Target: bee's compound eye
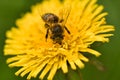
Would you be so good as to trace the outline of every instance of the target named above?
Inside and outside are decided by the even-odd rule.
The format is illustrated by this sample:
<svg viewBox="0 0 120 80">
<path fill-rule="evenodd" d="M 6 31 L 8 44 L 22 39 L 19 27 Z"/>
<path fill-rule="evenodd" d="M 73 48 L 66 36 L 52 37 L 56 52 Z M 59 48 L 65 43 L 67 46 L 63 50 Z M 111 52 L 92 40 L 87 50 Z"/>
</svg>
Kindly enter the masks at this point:
<svg viewBox="0 0 120 80">
<path fill-rule="evenodd" d="M 45 14 L 44 15 L 43 14 L 41 18 L 46 22 L 48 20 L 48 16 L 49 15 Z"/>
</svg>

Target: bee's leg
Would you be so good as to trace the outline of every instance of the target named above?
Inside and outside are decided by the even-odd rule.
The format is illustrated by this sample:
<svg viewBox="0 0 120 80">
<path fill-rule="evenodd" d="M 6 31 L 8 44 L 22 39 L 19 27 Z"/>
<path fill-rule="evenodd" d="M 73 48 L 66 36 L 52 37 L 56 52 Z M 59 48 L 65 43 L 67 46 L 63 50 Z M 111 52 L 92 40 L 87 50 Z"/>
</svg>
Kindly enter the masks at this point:
<svg viewBox="0 0 120 80">
<path fill-rule="evenodd" d="M 70 34 L 70 32 L 65 25 L 64 27 L 69 34 Z"/>
<path fill-rule="evenodd" d="M 65 20 L 62 19 L 58 22 L 61 23 Z"/>
<path fill-rule="evenodd" d="M 48 27 L 45 37 L 47 42 L 47 40 L 49 32 L 49 28 Z"/>
<path fill-rule="evenodd" d="M 46 29 L 47 27 L 46 36 L 45 34 L 46 42 L 48 37 L 49 32 L 49 28 L 50 26 L 49 25 L 45 23 L 44 27 L 45 26 Z"/>
<path fill-rule="evenodd" d="M 49 25 L 47 24 L 43 25 L 46 27 L 44 28 L 49 28 Z"/>
</svg>

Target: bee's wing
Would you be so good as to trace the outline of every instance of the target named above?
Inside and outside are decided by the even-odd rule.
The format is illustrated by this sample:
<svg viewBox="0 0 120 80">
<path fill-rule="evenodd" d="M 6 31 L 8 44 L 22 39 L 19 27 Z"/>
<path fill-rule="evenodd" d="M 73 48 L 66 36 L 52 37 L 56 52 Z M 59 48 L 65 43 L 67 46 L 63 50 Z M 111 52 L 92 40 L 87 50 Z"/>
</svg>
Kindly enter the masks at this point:
<svg viewBox="0 0 120 80">
<path fill-rule="evenodd" d="M 71 11 L 71 6 L 69 5 L 70 6 L 65 6 L 64 8 L 60 10 L 59 14 L 60 18 L 61 21 L 62 19 L 62 25 L 64 26 L 66 23 Z"/>
</svg>

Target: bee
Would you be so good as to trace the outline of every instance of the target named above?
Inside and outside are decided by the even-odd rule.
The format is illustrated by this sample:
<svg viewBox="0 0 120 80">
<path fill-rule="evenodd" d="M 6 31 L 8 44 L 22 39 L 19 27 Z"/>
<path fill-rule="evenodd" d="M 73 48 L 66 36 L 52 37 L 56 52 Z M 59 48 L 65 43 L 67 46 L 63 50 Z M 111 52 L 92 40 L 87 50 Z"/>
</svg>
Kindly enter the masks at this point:
<svg viewBox="0 0 120 80">
<path fill-rule="evenodd" d="M 63 19 L 61 19 L 56 15 L 52 13 L 46 13 L 41 16 L 42 20 L 46 23 L 44 25 L 47 30 L 46 33 L 45 37 L 47 42 L 48 35 L 50 35 L 50 39 L 54 40 L 53 41 L 53 43 L 57 43 L 61 45 L 62 43 L 63 38 L 64 40 L 64 30 L 66 30 L 69 35 L 70 33 L 70 32 L 64 24 L 65 24 L 65 20 Z M 69 16 L 65 17 L 68 18 L 68 17 Z"/>
</svg>

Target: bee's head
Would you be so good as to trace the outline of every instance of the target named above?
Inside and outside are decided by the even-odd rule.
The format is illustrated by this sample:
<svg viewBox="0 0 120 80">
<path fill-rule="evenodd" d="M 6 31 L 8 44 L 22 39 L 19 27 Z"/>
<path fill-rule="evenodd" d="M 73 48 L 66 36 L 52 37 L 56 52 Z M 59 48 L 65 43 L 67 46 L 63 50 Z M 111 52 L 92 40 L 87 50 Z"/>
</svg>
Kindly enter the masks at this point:
<svg viewBox="0 0 120 80">
<path fill-rule="evenodd" d="M 59 19 L 55 14 L 51 13 L 46 13 L 41 16 L 41 17 L 44 22 L 49 23 L 57 23 Z"/>
</svg>

